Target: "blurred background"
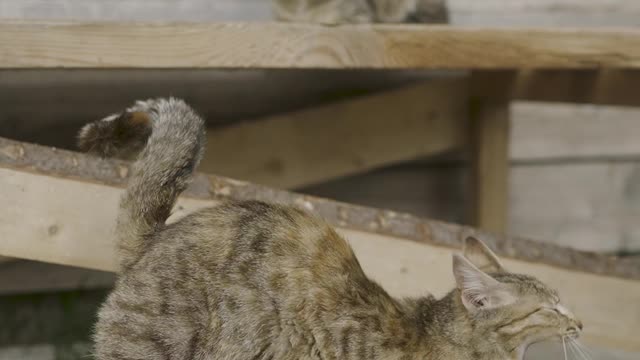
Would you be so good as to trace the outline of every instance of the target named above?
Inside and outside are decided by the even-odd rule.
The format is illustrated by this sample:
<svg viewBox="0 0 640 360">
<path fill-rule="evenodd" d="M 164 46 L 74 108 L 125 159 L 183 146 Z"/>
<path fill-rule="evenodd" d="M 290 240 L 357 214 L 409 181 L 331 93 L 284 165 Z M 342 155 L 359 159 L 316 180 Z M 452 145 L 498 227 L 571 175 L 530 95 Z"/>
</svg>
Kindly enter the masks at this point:
<svg viewBox="0 0 640 360">
<path fill-rule="evenodd" d="M 208 119 L 211 132 L 224 131 L 278 116 L 358 98 L 363 98 L 444 77 L 451 78 L 466 76 L 464 72 L 388 71 L 184 70 L 31 70 L 0 71 L 0 137 L 74 150 L 76 133 L 82 124 L 126 107 L 135 99 L 171 95 L 184 98 Z M 508 210 L 504 232 L 577 249 L 628 257 L 638 257 L 640 250 L 640 108 L 515 101 L 510 105 Z M 84 359 L 90 352 L 89 337 L 96 310 L 114 280 L 113 274 L 7 258 L 0 263 L 0 359 Z M 351 203 L 389 209 L 455 223 L 470 224 L 467 155 L 461 151 L 444 151 L 428 156 L 408 154 L 384 163 L 362 164 L 316 176 L 289 177 L 286 186 L 290 190 Z M 0 0 L 0 20 L 163 21 L 273 21 L 269 0 Z M 621 0 L 448 0 L 449 24 L 460 26 L 574 27 L 591 28 L 640 26 L 640 2 Z M 238 169 L 221 161 L 212 165 L 215 173 L 280 187 L 281 178 Z M 638 359 L 637 355 L 611 351 L 596 354 L 599 359 Z M 278 173 L 279 163 L 263 164 L 263 171 Z M 326 138 L 327 143 L 342 141 L 335 138 Z M 300 168 L 302 174 L 311 170 Z"/>
</svg>

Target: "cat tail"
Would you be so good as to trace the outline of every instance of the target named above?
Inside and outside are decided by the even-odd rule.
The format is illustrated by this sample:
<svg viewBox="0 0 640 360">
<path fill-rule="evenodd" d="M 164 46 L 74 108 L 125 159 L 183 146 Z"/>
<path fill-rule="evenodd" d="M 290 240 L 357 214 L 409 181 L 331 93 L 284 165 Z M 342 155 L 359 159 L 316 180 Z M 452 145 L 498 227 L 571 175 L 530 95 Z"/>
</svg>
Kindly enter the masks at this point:
<svg viewBox="0 0 640 360">
<path fill-rule="evenodd" d="M 131 169 L 131 174 L 126 191 L 121 199 L 116 228 L 118 262 L 122 273 L 136 263 L 147 247 L 154 234 L 164 227 L 178 196 L 187 186 L 194 170 L 202 157 L 205 141 L 205 121 L 189 106 L 182 100 L 171 98 L 140 101 L 120 114 L 116 114 L 86 125 L 80 131 L 78 137 L 78 146 L 84 151 L 106 157 L 128 158 L 137 155 L 137 159 Z"/>
</svg>

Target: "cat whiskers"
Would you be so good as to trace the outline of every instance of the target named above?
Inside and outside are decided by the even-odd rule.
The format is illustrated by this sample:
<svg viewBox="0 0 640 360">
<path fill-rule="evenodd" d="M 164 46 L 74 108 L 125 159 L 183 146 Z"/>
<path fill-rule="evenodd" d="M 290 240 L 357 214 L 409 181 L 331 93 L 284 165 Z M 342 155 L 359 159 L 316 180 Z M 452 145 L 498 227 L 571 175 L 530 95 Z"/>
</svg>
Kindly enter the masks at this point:
<svg viewBox="0 0 640 360">
<path fill-rule="evenodd" d="M 573 338 L 569 338 L 569 345 L 571 349 L 575 350 L 575 354 L 577 354 L 581 359 L 588 360 L 592 360 L 593 358 L 591 352 L 581 343 L 577 340 Z"/>
<path fill-rule="evenodd" d="M 567 358 L 567 354 L 566 345 L 565 336 L 563 336 L 562 339 L 563 349 L 564 355 L 564 359 L 567 360 L 568 360 Z"/>
<path fill-rule="evenodd" d="M 583 357 L 575 350 L 575 348 L 571 342 L 571 337 L 570 337 L 566 335 L 564 336 L 563 337 L 563 346 L 565 346 L 564 350 L 565 352 L 565 359 L 569 358 L 568 357 L 566 351 L 566 347 L 568 342 L 568 347 L 570 351 L 571 355 L 571 358 L 575 359 L 579 359 Z"/>
<path fill-rule="evenodd" d="M 569 348 L 573 357 L 574 358 L 579 359 L 581 356 L 577 352 L 574 347 L 571 343 L 570 341 L 569 343 Z"/>
</svg>

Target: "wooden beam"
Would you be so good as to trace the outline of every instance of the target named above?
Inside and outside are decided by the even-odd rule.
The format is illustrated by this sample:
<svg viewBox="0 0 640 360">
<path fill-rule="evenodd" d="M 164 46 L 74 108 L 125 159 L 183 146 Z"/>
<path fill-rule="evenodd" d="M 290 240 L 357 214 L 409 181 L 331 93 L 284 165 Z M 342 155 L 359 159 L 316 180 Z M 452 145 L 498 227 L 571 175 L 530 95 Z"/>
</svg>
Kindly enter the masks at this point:
<svg viewBox="0 0 640 360">
<path fill-rule="evenodd" d="M 557 29 L 458 28 L 449 26 L 371 25 L 329 27 L 305 24 L 246 23 L 68 23 L 2 21 L 0 28 L 0 68 L 232 68 L 327 68 L 340 69 L 355 68 L 404 69 L 581 68 L 593 69 L 605 67 L 640 68 L 640 30 L 630 28 L 613 30 Z"/>
<path fill-rule="evenodd" d="M 515 238 L 496 237 L 471 228 L 420 219 L 404 214 L 349 205 L 280 191 L 231 180 L 199 174 L 180 201 L 172 220 L 198 208 L 215 205 L 220 198 L 259 199 L 295 205 L 325 218 L 350 240 L 366 271 L 396 296 L 419 295 L 428 291 L 440 296 L 452 287 L 453 281 L 450 269 L 450 255 L 461 245 L 461 239 L 468 235 L 478 236 L 509 258 L 504 262 L 515 271 L 533 274 L 560 290 L 567 302 L 586 323 L 586 340 L 595 345 L 632 351 L 640 350 L 635 334 L 640 330 L 640 318 L 629 315 L 629 309 L 640 301 L 640 268 L 637 263 L 614 261 L 608 257 Z M 122 186 L 128 173 L 128 163 L 96 159 L 84 155 L 0 139 L 0 223 L 3 239 L 0 243 L 0 254 L 48 262 L 112 271 L 115 267 L 112 233 Z M 627 279 L 595 274 L 624 275 Z M 549 266 L 540 262 L 558 265 Z"/>
<path fill-rule="evenodd" d="M 504 97 L 508 96 L 515 100 L 521 100 L 549 102 L 584 103 L 600 105 L 640 106 L 640 97 L 636 95 L 640 85 L 640 70 L 632 69 L 568 70 L 549 69 L 521 70 L 508 86 L 496 82 L 495 77 L 500 75 L 503 71 L 484 71 L 474 73 L 476 82 L 471 91 L 474 96 L 499 97 Z"/>
<path fill-rule="evenodd" d="M 72 143 L 78 127 L 90 120 L 123 108 L 133 99 L 172 95 L 186 99 L 214 126 L 302 109 L 347 99 L 356 95 L 366 95 L 427 81 L 442 75 L 429 71 L 389 71 L 367 70 L 342 71 L 322 70 L 299 70 L 285 71 L 277 70 L 243 71 L 183 69 L 179 70 L 137 69 L 117 70 L 75 69 L 39 70 L 0 70 L 0 124 L 0 136 L 22 139 L 64 147 Z M 515 100 L 526 100 L 638 106 L 640 97 L 635 96 L 635 89 L 640 88 L 640 70 L 575 71 L 567 70 L 536 70 L 528 73 L 526 81 L 521 72 L 511 90 Z M 479 89 L 472 89 L 472 94 L 491 94 L 495 89 L 493 72 L 486 72 L 487 79 Z M 250 90 L 251 96 L 245 96 Z"/>
<path fill-rule="evenodd" d="M 288 188 L 295 188 L 365 171 L 388 164 L 415 159 L 460 147 L 465 143 L 467 82 L 465 78 L 433 80 L 416 86 L 353 99 L 289 114 L 269 117 L 212 131 L 208 135 L 208 147 L 201 167 L 204 172 L 213 173 L 267 185 Z"/>
<path fill-rule="evenodd" d="M 292 193 L 220 177 L 197 174 L 184 197 L 210 201 L 224 197 L 239 199 L 256 199 L 304 206 L 336 226 L 357 229 L 438 246 L 453 247 L 459 246 L 463 237 L 473 235 L 491 244 L 498 254 L 526 261 L 536 262 L 595 274 L 640 279 L 640 264 L 615 257 L 580 251 L 525 239 L 492 234 L 467 227 L 422 219 L 410 215 L 341 203 Z M 45 181 L 53 181 L 51 177 L 78 180 L 77 187 L 91 186 L 85 182 L 122 188 L 130 171 L 128 162 L 95 158 L 87 155 L 0 138 L 0 168 L 20 173 L 27 172 L 45 177 Z M 89 253 L 93 257 L 78 266 L 101 269 L 111 269 L 110 265 L 98 250 Z M 8 220 L 1 223 L 16 226 L 30 220 L 19 214 L 10 212 L 17 203 L 3 202 L 7 205 L 2 214 L 17 221 L 13 225 Z M 103 198 L 96 196 L 82 200 L 92 204 L 104 200 L 107 207 L 116 207 L 117 199 Z M 37 235 L 57 234 L 60 228 L 56 226 L 47 226 L 34 219 L 41 224 L 32 228 L 46 232 Z M 28 244 L 22 244 L 16 240 L 9 242 L 0 242 L 11 248 L 15 246 L 29 248 Z M 70 207 L 70 214 L 83 218 L 85 214 Z M 86 226 L 76 230 L 89 231 L 86 235 L 94 232 Z M 54 241 L 46 245 L 54 248 L 58 246 Z M 3 184 L 13 184 L 8 178 Z M 30 258 L 22 255 L 17 258 Z M 0 252 L 0 255 L 11 255 Z M 103 226 L 101 230 L 109 230 Z M 21 186 L 17 183 L 11 186 Z"/>
<path fill-rule="evenodd" d="M 470 129 L 470 158 L 471 162 L 470 183 L 472 203 L 471 210 L 471 223 L 478 227 L 488 231 L 503 233 L 507 230 L 509 183 L 509 131 L 510 123 L 509 92 L 515 77 L 515 73 L 508 71 L 492 73 L 490 78 L 486 76 L 484 72 L 473 72 L 471 78 L 471 86 L 474 91 L 470 101 L 471 124 Z M 488 85 L 496 90 L 496 94 L 487 95 L 478 90 Z"/>
<path fill-rule="evenodd" d="M 473 207 L 472 224 L 484 230 L 501 233 L 506 232 L 508 212 L 507 208 L 509 191 L 508 181 L 509 171 L 508 154 L 509 146 L 509 102 L 502 100 L 485 100 L 474 102 L 472 109 L 471 143 L 473 144 L 471 151 L 471 186 Z"/>
</svg>

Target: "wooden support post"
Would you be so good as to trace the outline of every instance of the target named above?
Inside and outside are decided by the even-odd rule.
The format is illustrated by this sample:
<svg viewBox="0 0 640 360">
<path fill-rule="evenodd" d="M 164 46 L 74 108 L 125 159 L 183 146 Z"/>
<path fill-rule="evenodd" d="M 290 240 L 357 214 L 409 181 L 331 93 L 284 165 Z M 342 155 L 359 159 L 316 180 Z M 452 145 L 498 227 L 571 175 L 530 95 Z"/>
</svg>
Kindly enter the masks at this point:
<svg viewBox="0 0 640 360">
<path fill-rule="evenodd" d="M 494 88 L 500 88 L 495 97 L 475 96 L 471 98 L 470 108 L 471 123 L 470 127 L 471 147 L 471 168 L 470 177 L 472 202 L 471 213 L 471 221 L 474 226 L 491 232 L 504 233 L 507 229 L 509 185 L 508 187 L 509 166 L 508 161 L 510 116 L 509 105 L 510 88 L 514 78 L 514 74 L 510 72 L 492 72 L 494 81 L 490 84 Z M 488 77 L 483 73 L 472 75 L 472 82 L 473 94 L 481 94 L 481 88 L 488 84 L 484 80 Z"/>
</svg>

